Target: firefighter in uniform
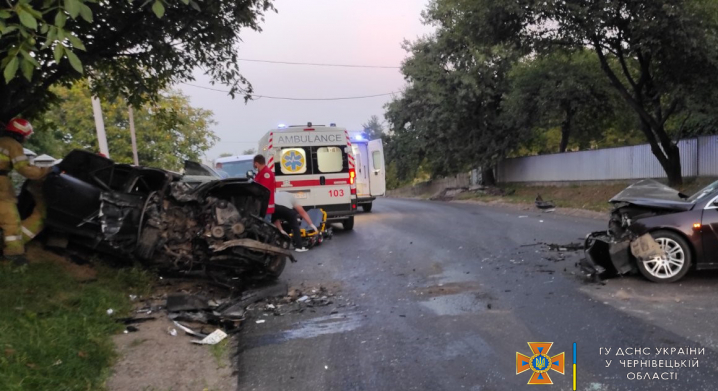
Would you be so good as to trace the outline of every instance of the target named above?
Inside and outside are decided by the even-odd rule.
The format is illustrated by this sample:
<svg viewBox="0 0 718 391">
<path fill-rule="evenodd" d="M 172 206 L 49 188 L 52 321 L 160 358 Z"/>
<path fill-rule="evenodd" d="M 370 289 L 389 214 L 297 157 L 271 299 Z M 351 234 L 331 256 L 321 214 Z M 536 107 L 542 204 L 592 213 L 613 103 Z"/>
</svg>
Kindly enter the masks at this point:
<svg viewBox="0 0 718 391">
<path fill-rule="evenodd" d="M 22 265 L 27 262 L 24 257 L 25 249 L 25 243 L 31 240 L 41 230 L 44 219 L 45 209 L 40 190 L 39 182 L 29 183 L 28 189 L 35 199 L 36 204 L 32 214 L 26 220 L 21 221 L 17 206 L 17 200 L 14 188 L 9 175 L 13 169 L 26 178 L 32 180 L 38 180 L 43 178 L 53 169 L 50 167 L 42 168 L 31 165 L 26 156 L 22 145 L 29 136 L 33 134 L 33 127 L 27 120 L 16 118 L 10 121 L 4 130 L 0 131 L 0 228 L 3 232 L 4 245 L 3 250 L 3 256 L 17 265 Z"/>
</svg>

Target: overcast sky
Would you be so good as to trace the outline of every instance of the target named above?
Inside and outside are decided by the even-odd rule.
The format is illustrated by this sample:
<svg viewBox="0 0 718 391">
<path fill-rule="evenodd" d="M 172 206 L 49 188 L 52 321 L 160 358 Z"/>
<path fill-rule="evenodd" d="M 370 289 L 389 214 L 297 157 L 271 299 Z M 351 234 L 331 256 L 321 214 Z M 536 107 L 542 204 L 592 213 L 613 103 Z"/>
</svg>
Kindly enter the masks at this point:
<svg viewBox="0 0 718 391">
<path fill-rule="evenodd" d="M 394 66 L 399 66 L 407 53 L 400 47 L 404 39 L 414 40 L 431 32 L 431 27 L 422 25 L 420 15 L 429 0 L 278 0 L 274 2 L 278 12 L 267 14 L 261 34 L 246 30 L 241 35 L 243 42 L 238 48 L 240 58 L 279 61 Z M 245 149 L 256 147 L 259 139 L 269 130 L 280 124 L 302 124 L 308 122 L 327 125 L 332 122 L 349 129 L 359 130 L 371 115 L 378 115 L 383 119 L 383 105 L 392 98 L 388 96 L 356 100 L 330 101 L 293 101 L 261 99 L 246 103 L 240 98 L 232 100 L 227 94 L 180 84 L 181 91 L 190 96 L 192 105 L 212 110 L 217 124 L 214 130 L 221 140 L 205 156 L 210 160 L 225 152 L 240 154 Z M 252 84 L 256 94 L 271 96 L 305 98 L 328 98 L 373 95 L 399 91 L 405 83 L 398 69 L 361 69 L 240 62 L 242 73 Z M 199 73 L 194 84 L 210 87 L 209 78 Z M 212 88 L 224 88 L 218 84 Z"/>
</svg>

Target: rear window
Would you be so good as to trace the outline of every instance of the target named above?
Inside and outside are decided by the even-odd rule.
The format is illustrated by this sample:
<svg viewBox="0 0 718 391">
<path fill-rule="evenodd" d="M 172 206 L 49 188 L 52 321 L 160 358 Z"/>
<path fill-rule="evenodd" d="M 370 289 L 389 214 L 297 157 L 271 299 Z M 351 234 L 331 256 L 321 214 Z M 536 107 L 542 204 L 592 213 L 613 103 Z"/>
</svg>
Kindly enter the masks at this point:
<svg viewBox="0 0 718 391">
<path fill-rule="evenodd" d="M 342 146 L 320 146 L 318 147 L 305 147 L 287 148 L 281 149 L 275 161 L 275 175 L 304 175 L 338 173 L 349 173 L 347 155 Z"/>
<path fill-rule="evenodd" d="M 247 172 L 253 170 L 253 160 L 245 160 L 243 161 L 235 161 L 231 162 L 217 163 L 217 170 L 221 170 L 227 173 L 228 177 L 233 178 L 245 178 Z"/>
<path fill-rule="evenodd" d="M 321 147 L 317 149 L 316 157 L 317 155 L 317 166 L 320 173 L 332 173 L 341 172 L 343 169 L 343 162 L 341 149 L 337 147 Z"/>
</svg>

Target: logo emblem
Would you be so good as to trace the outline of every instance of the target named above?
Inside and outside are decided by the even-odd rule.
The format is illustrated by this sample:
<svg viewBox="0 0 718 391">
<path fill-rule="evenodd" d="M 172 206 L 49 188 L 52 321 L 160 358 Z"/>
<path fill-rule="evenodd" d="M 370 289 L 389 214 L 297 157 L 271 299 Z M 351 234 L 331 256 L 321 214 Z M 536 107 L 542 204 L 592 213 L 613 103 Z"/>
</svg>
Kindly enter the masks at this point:
<svg viewBox="0 0 718 391">
<path fill-rule="evenodd" d="M 531 350 L 532 356 L 529 356 L 516 352 L 516 373 L 517 375 L 530 369 L 533 373 L 528 383 L 529 385 L 534 384 L 553 384 L 548 371 L 553 370 L 563 375 L 565 374 L 564 367 L 565 354 L 563 352 L 553 357 L 549 356 L 549 351 L 553 344 L 552 342 L 529 342 L 528 344 Z"/>
<path fill-rule="evenodd" d="M 288 149 L 283 152 L 281 159 L 281 164 L 284 171 L 288 173 L 300 173 L 305 171 L 305 167 L 306 161 L 304 154 L 300 150 L 294 149 Z"/>
</svg>

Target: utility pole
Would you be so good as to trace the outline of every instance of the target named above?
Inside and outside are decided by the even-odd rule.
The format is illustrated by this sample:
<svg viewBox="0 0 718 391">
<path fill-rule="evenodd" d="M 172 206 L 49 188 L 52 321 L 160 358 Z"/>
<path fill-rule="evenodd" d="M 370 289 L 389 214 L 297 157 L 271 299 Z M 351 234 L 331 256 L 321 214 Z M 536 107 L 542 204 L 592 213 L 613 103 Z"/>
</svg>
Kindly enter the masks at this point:
<svg viewBox="0 0 718 391">
<path fill-rule="evenodd" d="M 102 113 L 100 101 L 96 96 L 92 96 L 92 103 L 93 111 L 95 122 L 98 141 L 100 153 L 109 158 L 110 158 L 105 129 Z"/>
<path fill-rule="evenodd" d="M 139 166 L 136 137 L 134 121 L 133 107 L 130 104 L 128 110 L 129 114 L 129 118 L 131 137 L 132 150 L 133 154 L 134 165 Z"/>
</svg>

